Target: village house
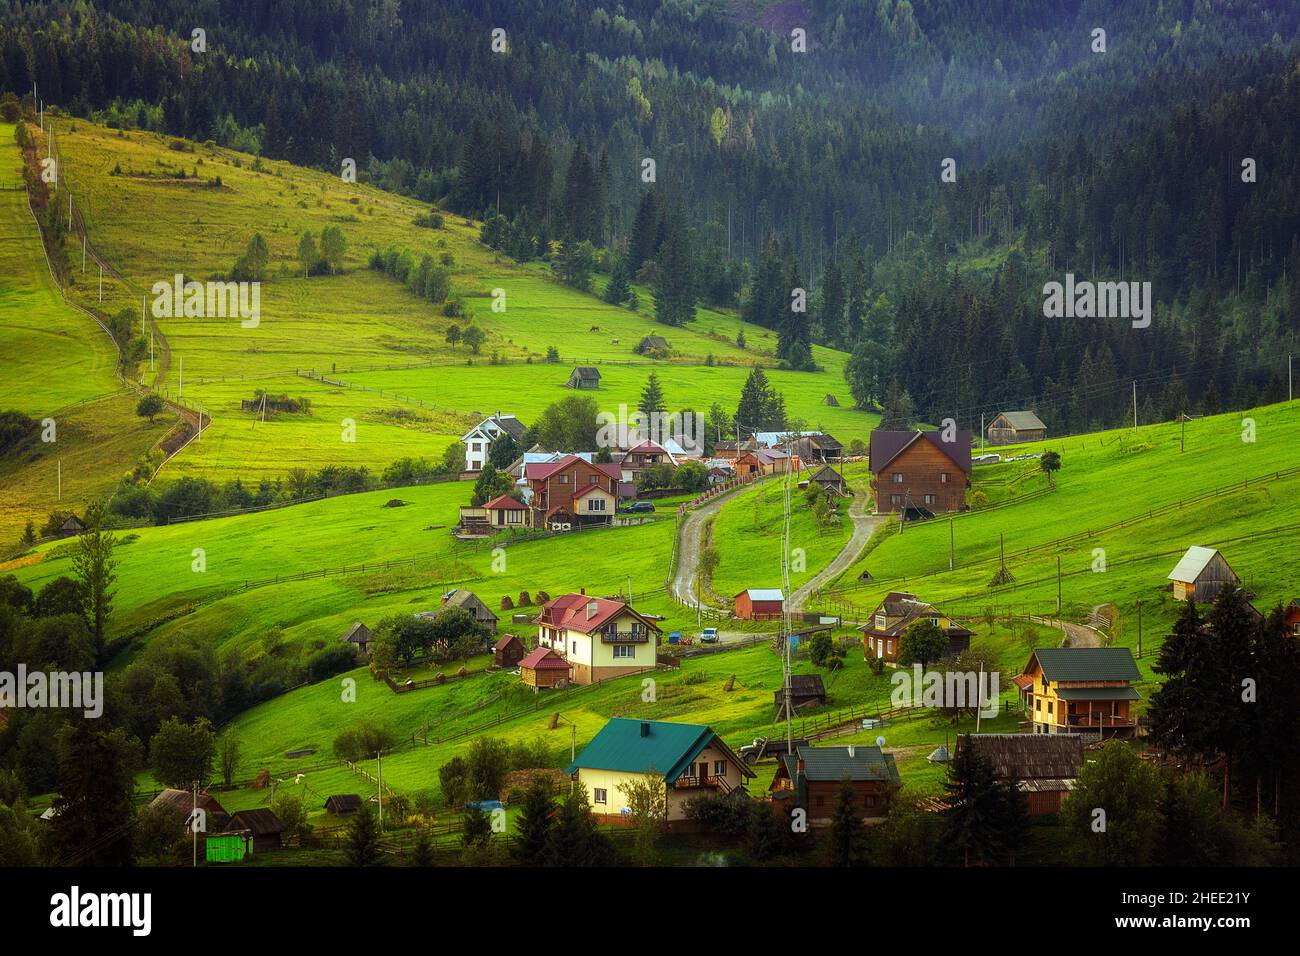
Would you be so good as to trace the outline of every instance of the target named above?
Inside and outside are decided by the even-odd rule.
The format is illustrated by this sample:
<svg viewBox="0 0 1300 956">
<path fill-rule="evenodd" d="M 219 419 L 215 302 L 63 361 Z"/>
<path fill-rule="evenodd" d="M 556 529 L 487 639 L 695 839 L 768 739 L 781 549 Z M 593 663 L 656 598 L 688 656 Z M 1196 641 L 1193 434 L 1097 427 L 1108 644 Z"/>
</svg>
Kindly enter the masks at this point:
<svg viewBox="0 0 1300 956">
<path fill-rule="evenodd" d="M 843 446 L 834 437 L 824 433 L 804 433 L 787 437 L 780 446 L 810 467 L 815 464 L 825 464 L 840 460 L 843 456 Z"/>
<path fill-rule="evenodd" d="M 569 455 L 557 461 L 525 465 L 526 501 L 530 509 L 529 526 L 536 528 L 547 528 L 553 530 L 568 530 L 577 524 L 610 523 L 617 510 L 622 471 L 619 465 L 592 463 L 576 455 Z"/>
<path fill-rule="evenodd" d="M 791 700 L 793 707 L 797 710 L 806 706 L 824 706 L 826 702 L 826 693 L 821 675 L 816 674 L 792 675 L 790 679 Z M 774 691 L 774 706 L 779 707 L 783 704 L 784 688 L 779 688 Z"/>
<path fill-rule="evenodd" d="M 676 456 L 660 443 L 646 439 L 636 444 L 623 455 L 620 462 L 622 482 L 635 482 L 642 472 L 661 464 L 667 464 L 675 468 L 680 464 Z"/>
<path fill-rule="evenodd" d="M 460 438 L 465 447 L 465 472 L 471 475 L 481 471 L 488 460 L 492 443 L 503 435 L 508 435 L 516 442 L 522 441 L 526 431 L 525 425 L 514 415 L 506 415 L 498 413 L 485 419 Z"/>
<path fill-rule="evenodd" d="M 734 614 L 738 619 L 749 620 L 758 620 L 773 619 L 783 614 L 784 595 L 781 589 L 770 589 L 750 588 L 736 594 L 734 598 Z"/>
<path fill-rule="evenodd" d="M 1300 639 L 1300 598 L 1296 598 L 1291 601 L 1284 611 L 1284 621 L 1287 633 Z"/>
<path fill-rule="evenodd" d="M 740 788 L 755 775 L 744 762 L 709 726 L 613 717 L 565 769 L 583 789 L 598 819 L 604 822 L 626 821 L 630 811 L 626 789 L 635 782 L 662 782 L 665 789 L 666 819 L 670 826 L 686 819 L 685 806 L 691 798 L 707 794 L 726 794 Z"/>
<path fill-rule="evenodd" d="M 442 598 L 440 610 L 445 610 L 451 608 L 459 608 L 469 613 L 479 627 L 489 633 L 496 633 L 498 626 L 497 618 L 494 612 L 479 598 L 472 591 L 462 588 L 449 590 Z"/>
<path fill-rule="evenodd" d="M 835 811 L 843 783 L 848 782 L 854 794 L 854 803 L 866 823 L 879 823 L 887 816 L 894 796 L 901 786 L 901 779 L 892 754 L 885 753 L 877 746 L 849 745 L 829 747 L 798 746 L 794 754 L 779 753 L 777 770 L 769 789 L 773 802 L 788 809 L 797 806 L 807 810 L 809 824 L 816 826 L 829 824 Z"/>
<path fill-rule="evenodd" d="M 250 839 L 253 851 L 258 853 L 282 848 L 283 825 L 273 811 L 268 808 L 255 808 L 236 812 L 230 817 L 224 829 L 228 834 L 244 834 Z"/>
<path fill-rule="evenodd" d="M 1032 654 L 1022 674 L 1013 678 L 1026 714 L 1032 722 L 1035 734 L 1083 733 L 1104 736 L 1133 736 L 1137 725 L 1136 702 L 1141 697 L 1132 684 L 1142 678 L 1128 647 L 1037 648 Z"/>
<path fill-rule="evenodd" d="M 1017 788 L 1024 796 L 1027 812 L 1032 816 L 1059 812 L 1063 799 L 1074 787 L 1084 762 L 1083 738 L 1075 734 L 996 734 L 960 735 L 957 742 L 958 753 L 968 745 L 989 761 L 998 781 L 1015 781 Z"/>
<path fill-rule="evenodd" d="M 817 485 L 836 497 L 851 496 L 852 493 L 840 472 L 830 465 L 823 465 L 812 474 L 808 480 L 812 483 Z"/>
<path fill-rule="evenodd" d="M 362 622 L 356 622 L 338 639 L 342 643 L 351 643 L 364 656 L 369 656 L 372 633 Z"/>
<path fill-rule="evenodd" d="M 503 634 L 493 646 L 494 665 L 501 668 L 512 668 L 519 664 L 528 653 L 523 642 L 516 634 Z"/>
<path fill-rule="evenodd" d="M 1033 412 L 1026 410 L 1000 412 L 989 424 L 986 429 L 986 435 L 990 444 L 1003 445 L 1040 440 L 1046 438 L 1046 426 Z"/>
<path fill-rule="evenodd" d="M 940 431 L 898 431 L 876 430 L 871 433 L 870 455 L 876 513 L 898 512 L 908 519 L 932 517 L 936 513 L 966 511 L 966 492 L 970 484 L 971 464 L 971 434 L 967 431 L 956 431 L 952 441 L 944 441 Z"/>
<path fill-rule="evenodd" d="M 595 389 L 599 388 L 601 374 L 597 368 L 588 366 L 584 367 L 574 367 L 565 387 L 584 390 Z"/>
<path fill-rule="evenodd" d="M 921 620 L 928 619 L 940 628 L 949 641 L 944 657 L 952 657 L 969 651 L 972 632 L 909 592 L 889 592 L 875 610 L 869 622 L 858 629 L 864 633 L 864 655 L 867 660 L 875 658 L 894 663 L 898 661 L 902 634 L 910 627 Z"/>
<path fill-rule="evenodd" d="M 572 667 L 572 683 L 584 685 L 656 667 L 659 627 L 622 601 L 570 593 L 552 599 L 544 604 L 538 620 L 538 647 L 552 649 Z"/>
<path fill-rule="evenodd" d="M 1237 576 L 1217 550 L 1192 545 L 1167 577 L 1172 583 L 1172 592 L 1174 600 L 1212 603 L 1224 587 L 1236 587 L 1239 582 Z"/>
<path fill-rule="evenodd" d="M 522 658 L 519 663 L 522 684 L 536 689 L 544 689 L 565 686 L 572 680 L 572 666 L 565 658 L 549 647 L 539 647 Z"/>
<path fill-rule="evenodd" d="M 160 792 L 148 805 L 150 809 L 161 813 L 178 827 L 190 830 L 192 816 L 196 809 L 203 812 L 203 827 L 206 832 L 218 832 L 224 828 L 230 816 L 216 799 L 204 791 L 198 791 L 197 799 L 193 791 L 168 788 Z"/>
<path fill-rule="evenodd" d="M 719 440 L 714 447 L 714 453 L 716 457 L 734 461 L 755 449 L 756 445 L 752 437 L 742 440 Z"/>
</svg>

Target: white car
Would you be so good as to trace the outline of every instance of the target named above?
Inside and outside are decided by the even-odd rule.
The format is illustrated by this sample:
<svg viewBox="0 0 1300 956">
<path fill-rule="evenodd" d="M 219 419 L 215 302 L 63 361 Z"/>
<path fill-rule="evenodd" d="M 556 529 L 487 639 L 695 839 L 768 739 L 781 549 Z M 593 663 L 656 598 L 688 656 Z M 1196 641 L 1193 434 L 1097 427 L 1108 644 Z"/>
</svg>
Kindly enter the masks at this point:
<svg viewBox="0 0 1300 956">
<path fill-rule="evenodd" d="M 703 628 L 700 639 L 703 644 L 719 643 L 719 635 L 716 627 Z"/>
</svg>

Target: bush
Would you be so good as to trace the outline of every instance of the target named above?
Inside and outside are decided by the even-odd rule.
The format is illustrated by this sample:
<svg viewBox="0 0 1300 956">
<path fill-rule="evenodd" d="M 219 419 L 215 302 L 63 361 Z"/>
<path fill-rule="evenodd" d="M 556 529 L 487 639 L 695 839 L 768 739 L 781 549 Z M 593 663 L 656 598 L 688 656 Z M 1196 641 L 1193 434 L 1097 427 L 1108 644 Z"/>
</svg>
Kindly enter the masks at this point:
<svg viewBox="0 0 1300 956">
<path fill-rule="evenodd" d="M 310 681 L 316 682 L 349 670 L 356 666 L 356 656 L 352 645 L 339 645 L 324 649 L 311 656 L 307 664 L 307 672 Z"/>
</svg>

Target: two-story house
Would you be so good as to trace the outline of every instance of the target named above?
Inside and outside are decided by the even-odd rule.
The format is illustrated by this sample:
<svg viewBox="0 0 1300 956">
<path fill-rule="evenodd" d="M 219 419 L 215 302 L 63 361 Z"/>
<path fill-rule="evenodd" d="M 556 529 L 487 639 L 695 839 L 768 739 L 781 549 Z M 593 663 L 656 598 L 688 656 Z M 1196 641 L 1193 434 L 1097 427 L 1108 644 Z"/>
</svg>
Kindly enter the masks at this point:
<svg viewBox="0 0 1300 956">
<path fill-rule="evenodd" d="M 879 746 L 856 745 L 821 747 L 799 746 L 793 754 L 778 752 L 778 767 L 769 791 L 773 800 L 785 802 L 787 811 L 794 806 L 803 807 L 812 825 L 826 825 L 831 822 L 843 784 L 847 781 L 854 795 L 854 804 L 860 818 L 869 823 L 879 823 L 887 816 L 894 794 L 901 788 L 901 779 L 892 754 L 884 753 Z"/>
<path fill-rule="evenodd" d="M 875 658 L 897 663 L 902 635 L 909 627 L 925 618 L 937 625 L 949 640 L 945 656 L 951 657 L 969 650 L 972 632 L 909 592 L 890 592 L 875 609 L 869 622 L 860 627 L 864 635 L 864 657 L 868 660 Z"/>
<path fill-rule="evenodd" d="M 576 684 L 590 684 L 656 666 L 659 627 L 622 601 L 570 593 L 552 599 L 544 604 L 538 619 L 538 645 L 555 651 L 572 666 L 571 681 Z"/>
<path fill-rule="evenodd" d="M 1142 679 L 1130 649 L 1125 647 L 1036 648 L 1022 673 L 1013 679 L 1035 733 L 1085 733 L 1106 736 L 1133 736 L 1137 723 L 1136 703 L 1141 697 L 1132 684 Z"/>
<path fill-rule="evenodd" d="M 506 415 L 498 412 L 494 415 L 486 418 L 463 436 L 460 441 L 465 445 L 465 473 L 475 473 L 481 471 L 487 462 L 492 443 L 503 435 L 508 435 L 516 442 L 522 441 L 527 427 L 514 415 Z"/>
<path fill-rule="evenodd" d="M 524 464 L 524 483 L 527 489 L 526 500 L 530 510 L 530 527 L 559 530 L 578 524 L 609 523 L 616 513 L 623 470 L 617 464 L 589 462 L 576 455 L 568 455 L 556 461 Z"/>
<path fill-rule="evenodd" d="M 628 788 L 638 782 L 662 783 L 668 825 L 686 820 L 685 805 L 691 798 L 710 793 L 731 793 L 756 775 L 743 761 L 709 726 L 613 717 L 565 769 L 585 792 L 597 818 L 624 819 L 630 814 Z"/>
<path fill-rule="evenodd" d="M 937 513 L 966 511 L 966 492 L 970 484 L 971 468 L 971 432 L 957 430 L 946 437 L 946 431 L 903 431 L 875 430 L 870 435 L 870 466 L 873 476 L 873 487 L 876 513 L 898 512 L 908 519 L 930 517 Z"/>
</svg>

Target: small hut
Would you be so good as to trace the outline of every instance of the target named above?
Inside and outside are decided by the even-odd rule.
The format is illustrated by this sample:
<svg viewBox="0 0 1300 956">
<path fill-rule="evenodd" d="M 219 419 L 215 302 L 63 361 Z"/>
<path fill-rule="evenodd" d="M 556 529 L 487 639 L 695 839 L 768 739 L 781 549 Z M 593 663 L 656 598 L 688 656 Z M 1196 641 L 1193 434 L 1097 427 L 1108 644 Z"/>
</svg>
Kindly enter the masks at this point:
<svg viewBox="0 0 1300 956">
<path fill-rule="evenodd" d="M 1237 576 L 1217 550 L 1192 545 L 1167 578 L 1172 582 L 1173 598 L 1180 601 L 1194 601 L 1200 603 L 1212 602 L 1224 587 L 1235 587 L 1238 583 Z"/>
<path fill-rule="evenodd" d="M 459 608 L 468 612 L 479 626 L 490 633 L 496 633 L 498 625 L 497 617 L 489 607 L 471 591 L 467 589 L 460 588 L 449 591 L 443 596 L 441 605 L 443 609 L 452 608 Z"/>
<path fill-rule="evenodd" d="M 68 537 L 82 534 L 85 530 L 85 524 L 74 514 L 70 514 L 63 524 L 60 527 L 58 537 Z"/>
<path fill-rule="evenodd" d="M 791 693 L 793 706 L 797 709 L 806 706 L 826 705 L 826 693 L 821 675 L 816 674 L 809 675 L 791 675 Z M 782 703 L 783 689 L 774 690 L 774 705 L 779 707 Z"/>
<path fill-rule="evenodd" d="M 350 629 L 339 638 L 340 643 L 350 643 L 356 646 L 363 655 L 369 656 L 369 646 L 372 635 L 370 629 L 360 622 L 355 622 Z"/>
<path fill-rule="evenodd" d="M 552 649 L 543 647 L 531 652 L 520 661 L 521 680 L 524 685 L 535 688 L 551 688 L 565 684 L 569 681 L 570 664 Z"/>
<path fill-rule="evenodd" d="M 497 667 L 508 668 L 518 665 L 526 655 L 526 649 L 519 637 L 513 634 L 505 634 L 500 637 L 494 646 L 494 662 Z"/>
<path fill-rule="evenodd" d="M 341 816 L 354 813 L 362 808 L 362 798 L 356 794 L 337 794 L 329 796 L 325 803 L 325 810 L 332 814 Z"/>
<path fill-rule="evenodd" d="M 566 387 L 583 390 L 597 389 L 600 383 L 601 375 L 597 368 L 588 366 L 584 367 L 580 366 L 574 368 L 567 382 Z"/>
<path fill-rule="evenodd" d="M 810 480 L 832 494 L 838 496 L 846 496 L 851 494 L 843 477 L 832 465 L 824 465 L 812 474 Z"/>
<path fill-rule="evenodd" d="M 986 431 L 989 442 L 995 445 L 1002 445 L 1041 440 L 1046 437 L 1046 426 L 1036 414 L 1026 409 L 999 413 L 989 424 Z"/>
<path fill-rule="evenodd" d="M 231 816 L 225 828 L 226 833 L 246 832 L 251 839 L 253 851 L 258 853 L 281 848 L 282 842 L 283 825 L 273 811 L 268 808 L 255 808 L 236 812 Z"/>
</svg>

